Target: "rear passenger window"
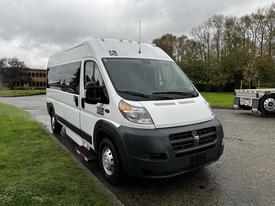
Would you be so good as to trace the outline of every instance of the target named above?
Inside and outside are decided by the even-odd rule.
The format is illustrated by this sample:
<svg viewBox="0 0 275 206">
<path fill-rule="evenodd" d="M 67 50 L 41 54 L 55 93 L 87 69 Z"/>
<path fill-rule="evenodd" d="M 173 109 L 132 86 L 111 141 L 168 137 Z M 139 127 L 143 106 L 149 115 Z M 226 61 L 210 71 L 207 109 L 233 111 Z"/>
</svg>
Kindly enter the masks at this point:
<svg viewBox="0 0 275 206">
<path fill-rule="evenodd" d="M 79 86 L 80 74 L 81 62 L 74 62 L 76 63 L 72 63 L 53 67 L 48 68 L 48 87 L 51 88 L 61 90 L 66 92 L 75 94 L 79 94 Z"/>
</svg>

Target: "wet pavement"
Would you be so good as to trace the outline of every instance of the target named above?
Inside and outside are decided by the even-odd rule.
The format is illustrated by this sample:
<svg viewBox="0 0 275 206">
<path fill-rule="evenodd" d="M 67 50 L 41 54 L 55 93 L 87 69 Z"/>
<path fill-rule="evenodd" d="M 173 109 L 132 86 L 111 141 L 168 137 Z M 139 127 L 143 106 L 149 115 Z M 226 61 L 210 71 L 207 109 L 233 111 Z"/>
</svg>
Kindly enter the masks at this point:
<svg viewBox="0 0 275 206">
<path fill-rule="evenodd" d="M 197 171 L 172 178 L 164 179 L 160 180 L 129 178 L 119 187 L 114 187 L 108 184 L 101 175 L 97 162 L 95 161 L 87 163 L 83 162 L 87 168 L 95 174 L 124 204 L 133 206 L 138 205 L 216 205 L 275 205 L 275 118 L 254 116 L 248 111 L 243 111 L 215 109 L 216 116 L 223 124 L 225 135 L 225 149 L 224 153 L 219 161 L 215 163 Z M 34 118 L 48 128 L 50 128 L 50 124 L 46 109 L 45 96 L 30 96 L 32 97 L 0 98 L 0 102 L 9 103 L 18 106 L 31 113 Z M 74 143 L 65 135 L 56 137 L 76 155 L 74 151 Z"/>
</svg>

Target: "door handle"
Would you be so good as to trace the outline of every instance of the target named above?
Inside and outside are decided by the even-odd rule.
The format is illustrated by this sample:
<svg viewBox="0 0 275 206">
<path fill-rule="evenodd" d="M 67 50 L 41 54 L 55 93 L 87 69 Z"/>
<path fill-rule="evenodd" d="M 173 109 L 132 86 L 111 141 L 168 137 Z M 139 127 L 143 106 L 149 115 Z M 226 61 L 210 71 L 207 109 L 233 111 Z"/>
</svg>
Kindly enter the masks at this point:
<svg viewBox="0 0 275 206">
<path fill-rule="evenodd" d="M 81 98 L 81 106 L 84 110 L 85 106 L 85 98 Z"/>
<path fill-rule="evenodd" d="M 74 101 L 77 108 L 78 106 L 78 96 L 74 96 Z"/>
</svg>

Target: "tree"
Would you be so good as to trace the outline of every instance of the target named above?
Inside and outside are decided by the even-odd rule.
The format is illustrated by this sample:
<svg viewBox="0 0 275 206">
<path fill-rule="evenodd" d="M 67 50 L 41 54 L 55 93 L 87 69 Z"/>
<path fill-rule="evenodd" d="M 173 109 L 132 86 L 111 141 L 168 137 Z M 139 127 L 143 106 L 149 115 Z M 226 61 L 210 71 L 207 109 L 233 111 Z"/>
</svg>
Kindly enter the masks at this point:
<svg viewBox="0 0 275 206">
<path fill-rule="evenodd" d="M 176 52 L 177 50 L 176 54 L 177 52 L 176 61 L 178 62 L 182 61 L 185 56 L 185 52 L 186 46 L 185 47 L 186 41 L 188 38 L 187 36 L 183 35 L 179 37 L 176 40 Z"/>
<path fill-rule="evenodd" d="M 215 29 L 214 38 L 216 54 L 217 59 L 220 60 L 221 44 L 221 40 L 223 29 L 224 20 L 224 16 L 222 15 L 215 15 L 211 18 L 210 19 L 210 23 L 211 21 L 214 29 Z"/>
<path fill-rule="evenodd" d="M 272 50 L 273 44 L 272 46 L 272 41 L 274 37 L 275 31 L 274 27 L 275 25 L 274 26 L 275 18 L 275 3 L 273 3 L 269 9 L 267 13 L 267 29 L 268 33 L 266 37 L 267 45 L 268 56 L 271 58 L 272 56 Z"/>
<path fill-rule="evenodd" d="M 272 87 L 275 87 L 275 2 L 269 8 L 259 9 L 253 13 L 239 18 L 232 16 L 215 15 L 197 27 L 192 29 L 191 36 L 182 35 L 178 37 L 171 34 L 166 34 L 161 37 L 154 40 L 153 43 L 160 47 L 178 63 L 191 79 L 201 90 L 220 91 L 232 91 L 236 88 L 239 88 L 242 82 L 243 87 L 254 88 L 260 85 Z"/>
<path fill-rule="evenodd" d="M 26 72 L 24 72 L 27 68 L 24 62 L 19 60 L 20 59 L 13 57 L 15 58 L 10 58 L 8 59 L 4 58 L 0 60 L 0 77 L 2 84 L 6 87 L 11 88 L 9 89 L 14 89 L 14 88 L 18 82 L 26 81 L 28 77 L 27 78 Z"/>
<path fill-rule="evenodd" d="M 155 45 L 163 49 L 172 59 L 176 60 L 176 51 L 175 49 L 177 41 L 177 37 L 171 34 L 165 34 L 160 38 L 154 39 L 153 42 Z"/>
</svg>

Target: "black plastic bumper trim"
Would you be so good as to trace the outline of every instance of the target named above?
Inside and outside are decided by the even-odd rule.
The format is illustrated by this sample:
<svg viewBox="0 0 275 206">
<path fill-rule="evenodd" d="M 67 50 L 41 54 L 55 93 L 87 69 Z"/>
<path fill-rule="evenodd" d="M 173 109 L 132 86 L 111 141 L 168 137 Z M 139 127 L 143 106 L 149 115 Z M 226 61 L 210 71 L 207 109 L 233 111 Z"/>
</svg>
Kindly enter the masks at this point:
<svg viewBox="0 0 275 206">
<path fill-rule="evenodd" d="M 82 130 L 78 128 L 74 125 L 69 122 L 60 116 L 58 115 L 56 115 L 58 121 L 59 121 L 74 132 L 78 135 L 80 136 L 88 142 L 92 144 L 92 136 L 88 134 Z"/>
<path fill-rule="evenodd" d="M 125 174 L 131 176 L 135 176 L 155 178 L 164 178 L 181 174 L 194 170 L 212 163 L 219 159 L 223 152 L 223 147 L 222 143 L 224 134 L 221 123 L 216 119 L 206 122 L 190 125 L 177 127 L 157 129 L 144 129 L 130 128 L 122 126 L 118 128 L 119 134 L 124 146 L 127 156 L 126 161 L 128 166 L 126 168 Z M 172 134 L 197 130 L 211 127 L 216 127 L 217 134 L 215 141 L 192 149 L 191 153 L 186 153 L 186 150 L 178 157 L 175 150 L 173 148 L 169 139 L 169 135 Z M 201 155 L 204 156 L 201 162 L 193 159 Z M 150 154 L 154 154 L 153 158 Z M 125 161 L 121 162 L 125 164 Z"/>
</svg>

